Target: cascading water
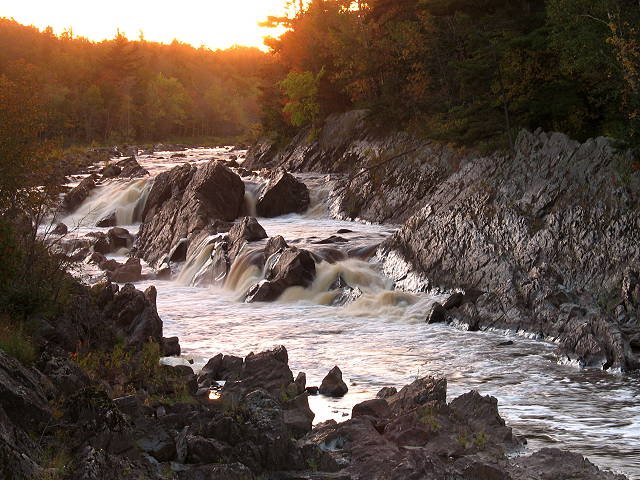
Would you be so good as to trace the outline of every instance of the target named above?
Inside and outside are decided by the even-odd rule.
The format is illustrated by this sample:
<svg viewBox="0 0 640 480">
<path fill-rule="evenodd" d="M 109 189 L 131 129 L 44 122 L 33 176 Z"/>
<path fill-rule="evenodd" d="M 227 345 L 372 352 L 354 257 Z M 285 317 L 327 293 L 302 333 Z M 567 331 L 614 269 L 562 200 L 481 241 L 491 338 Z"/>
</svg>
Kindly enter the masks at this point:
<svg viewBox="0 0 640 480">
<path fill-rule="evenodd" d="M 102 220 L 114 214 L 115 225 L 132 225 L 141 221 L 145 203 L 153 182 L 147 178 L 124 182 L 120 181 L 112 181 L 103 185 L 98 185 L 83 204 L 73 213 L 60 220 L 71 227 L 93 227 Z"/>
<path fill-rule="evenodd" d="M 318 259 L 316 279 L 308 289 L 294 287 L 285 291 L 277 302 L 247 304 L 242 301 L 249 287 L 263 278 L 270 259 L 260 258 L 265 241 L 246 244 L 223 277 L 207 277 L 209 286 L 198 288 L 191 286 L 209 273 L 222 237 L 204 237 L 190 249 L 186 262 L 174 265 L 177 275 L 173 281 L 159 280 L 141 282 L 139 289 L 154 283 L 158 290 L 158 311 L 164 322 L 164 336 L 179 336 L 184 357 L 193 359 L 195 370 L 219 352 L 242 356 L 281 344 L 287 347 L 292 370 L 306 372 L 308 385 L 317 385 L 333 365 L 340 365 L 349 386 L 349 393 L 343 398 L 310 397 L 311 407 L 316 414 L 316 422 L 348 416 L 354 404 L 373 397 L 382 386 L 401 386 L 422 375 L 447 375 L 450 398 L 472 389 L 498 397 L 501 413 L 511 427 L 529 440 L 529 449 L 553 446 L 574 450 L 590 457 L 592 461 L 640 480 L 640 384 L 638 377 L 579 368 L 558 360 L 554 345 L 511 334 L 510 343 L 498 332 L 468 332 L 442 325 L 428 325 L 423 321 L 431 303 L 442 298 L 435 294 L 407 294 L 396 290 L 374 263 L 364 260 L 395 227 L 331 220 L 326 201 L 332 182 L 326 175 L 304 175 L 304 180 L 311 189 L 311 206 L 306 215 L 291 215 L 270 219 L 258 219 L 269 236 L 282 235 L 290 245 L 311 250 Z M 78 218 L 101 205 L 101 214 L 116 203 L 133 204 L 133 189 L 139 189 L 137 205 L 144 201 L 144 186 L 116 181 L 98 188 L 77 213 Z M 362 293 L 347 306 L 332 306 L 337 293 L 329 289 L 340 276 L 350 286 Z M 176 160 L 150 155 L 137 158 L 154 175 L 175 165 Z M 224 156 L 224 149 L 187 151 L 183 161 L 204 162 L 214 156 Z M 246 211 L 254 212 L 258 184 L 253 177 L 247 184 Z M 329 244 L 322 242 L 332 235 L 342 237 L 345 242 Z"/>
</svg>

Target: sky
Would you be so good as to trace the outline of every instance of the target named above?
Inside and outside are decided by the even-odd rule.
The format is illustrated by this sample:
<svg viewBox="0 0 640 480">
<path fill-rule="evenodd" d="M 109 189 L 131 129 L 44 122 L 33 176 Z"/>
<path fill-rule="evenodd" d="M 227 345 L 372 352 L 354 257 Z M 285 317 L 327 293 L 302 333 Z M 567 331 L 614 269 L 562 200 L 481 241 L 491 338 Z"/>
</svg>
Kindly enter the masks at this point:
<svg viewBox="0 0 640 480">
<path fill-rule="evenodd" d="M 138 39 L 142 30 L 145 40 L 169 43 L 175 38 L 198 47 L 203 45 L 212 49 L 227 48 L 235 44 L 263 48 L 263 36 L 276 36 L 281 32 L 259 27 L 258 23 L 270 15 L 283 15 L 286 0 L 77 0 L 0 0 L 0 17 L 13 18 L 20 23 L 35 26 L 42 29 L 50 25 L 58 35 L 70 27 L 75 36 L 83 36 L 96 41 L 113 38 L 118 29 L 130 39 Z"/>
</svg>

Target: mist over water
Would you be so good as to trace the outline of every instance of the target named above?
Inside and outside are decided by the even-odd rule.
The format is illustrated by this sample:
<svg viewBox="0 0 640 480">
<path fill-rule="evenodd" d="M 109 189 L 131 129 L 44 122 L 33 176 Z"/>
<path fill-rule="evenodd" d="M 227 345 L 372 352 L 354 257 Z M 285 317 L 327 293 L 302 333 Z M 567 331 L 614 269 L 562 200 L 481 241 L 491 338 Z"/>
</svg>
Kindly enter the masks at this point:
<svg viewBox="0 0 640 480">
<path fill-rule="evenodd" d="M 594 463 L 640 480 L 640 376 L 581 369 L 556 357 L 555 345 L 501 332 L 470 332 L 443 325 L 428 325 L 423 322 L 432 302 L 442 299 L 438 294 L 409 294 L 393 290 L 391 282 L 381 274 L 376 265 L 363 259 L 363 254 L 392 233 L 395 227 L 331 220 L 326 203 L 332 180 L 325 175 L 300 175 L 311 190 L 312 204 L 307 214 L 258 220 L 269 236 L 282 235 L 290 245 L 307 248 L 319 257 L 338 261 L 318 263 L 316 281 L 307 289 L 296 287 L 287 290 L 276 303 L 243 304 L 245 290 L 265 274 L 252 260 L 253 249 L 263 247 L 265 241 L 244 247 L 222 287 L 197 288 L 190 286 L 208 260 L 215 245 L 213 238 L 204 239 L 193 255 L 182 264 L 174 281 L 147 280 L 137 285 L 140 289 L 152 284 L 158 288 L 158 312 L 164 321 L 164 336 L 179 336 L 184 359 L 193 359 L 196 372 L 211 357 L 221 352 L 240 356 L 285 344 L 294 375 L 303 370 L 307 375 L 307 385 L 318 385 L 334 364 L 340 366 L 350 391 L 344 398 L 309 397 L 316 423 L 329 419 L 344 420 L 355 404 L 374 397 L 382 386 L 400 387 L 423 375 L 445 375 L 449 381 L 449 400 L 472 389 L 498 397 L 500 413 L 517 434 L 527 436 L 529 450 L 552 446 L 573 450 L 588 456 Z M 116 205 L 123 210 L 116 216 L 125 226 L 140 220 L 134 214 L 153 180 L 143 179 L 125 183 L 112 182 L 98 188 L 77 213 L 77 218 L 91 211 L 105 213 L 104 205 Z M 137 160 L 154 175 L 182 162 L 202 163 L 214 157 L 226 158 L 227 149 L 197 149 L 186 151 L 187 158 L 171 159 L 168 153 L 140 156 Z M 339 275 L 364 295 L 346 307 L 330 307 L 334 295 L 327 289 Z M 255 197 L 261 178 L 245 178 L 249 211 L 255 212 Z M 349 242 L 331 245 L 317 243 L 335 234 Z"/>
</svg>

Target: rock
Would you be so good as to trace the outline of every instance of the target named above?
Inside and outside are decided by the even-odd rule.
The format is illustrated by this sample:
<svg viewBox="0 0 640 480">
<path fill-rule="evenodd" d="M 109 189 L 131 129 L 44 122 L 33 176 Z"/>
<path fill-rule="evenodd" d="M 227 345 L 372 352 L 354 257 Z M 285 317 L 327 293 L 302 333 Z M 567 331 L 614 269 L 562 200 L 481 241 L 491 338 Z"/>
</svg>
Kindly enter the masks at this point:
<svg viewBox="0 0 640 480">
<path fill-rule="evenodd" d="M 228 236 L 229 250 L 228 254 L 231 262 L 233 262 L 238 254 L 242 249 L 245 244 L 261 240 L 267 238 L 267 235 L 263 227 L 259 224 L 255 218 L 251 217 L 243 217 L 240 222 L 235 224 L 229 231 Z"/>
<path fill-rule="evenodd" d="M 179 342 L 179 337 L 168 337 L 170 338 L 162 337 L 162 355 L 166 357 L 173 356 L 180 356 L 181 352 L 181 348 Z"/>
<path fill-rule="evenodd" d="M 25 367 L 0 349 L 0 408 L 10 421 L 27 431 L 42 431 L 42 429 L 51 418 L 51 413 L 47 399 L 47 392 L 48 388 L 43 382 L 45 381 L 38 372 Z"/>
<path fill-rule="evenodd" d="M 121 166 L 120 166 L 116 164 L 109 164 L 101 170 L 100 171 L 101 175 L 105 178 L 111 178 L 119 176 L 121 174 L 122 170 Z"/>
<path fill-rule="evenodd" d="M 426 323 L 430 324 L 437 323 L 442 323 L 446 321 L 447 317 L 447 310 L 438 302 L 434 302 L 432 306 L 431 310 L 427 317 Z"/>
<path fill-rule="evenodd" d="M 338 277 L 329 288 L 329 291 L 335 291 L 336 294 L 331 303 L 332 306 L 345 306 L 352 303 L 364 294 L 359 287 L 352 287 L 344 280 L 342 276 L 338 276 Z"/>
<path fill-rule="evenodd" d="M 142 275 L 142 267 L 139 259 L 131 256 L 124 265 L 115 268 L 113 271 L 109 272 L 109 277 L 111 281 L 118 283 L 128 283 L 141 281 Z"/>
<path fill-rule="evenodd" d="M 133 243 L 133 236 L 126 229 L 119 227 L 114 227 L 109 230 L 107 234 L 111 244 L 117 249 L 126 248 L 130 248 Z"/>
<path fill-rule="evenodd" d="M 240 377 L 242 373 L 243 363 L 244 363 L 242 358 L 231 355 L 218 354 L 210 359 L 200 372 L 198 376 L 198 383 L 200 387 L 210 387 L 220 380 L 227 381 L 237 381 Z"/>
<path fill-rule="evenodd" d="M 391 410 L 387 402 L 384 398 L 377 398 L 356 404 L 352 410 L 352 418 L 355 418 L 363 416 L 368 416 L 382 419 L 391 416 Z"/>
<path fill-rule="evenodd" d="M 315 386 L 309 386 L 305 388 L 305 391 L 310 395 L 315 396 L 319 394 L 319 387 Z"/>
<path fill-rule="evenodd" d="M 346 243 L 350 241 L 342 237 L 334 235 L 331 235 L 331 236 L 325 239 L 314 242 L 312 243 L 321 245 L 330 244 L 335 244 Z"/>
<path fill-rule="evenodd" d="M 288 248 L 288 246 L 285 240 L 282 236 L 278 235 L 273 237 L 269 238 L 264 253 L 265 259 L 269 259 L 273 255 L 277 253 L 281 253 L 283 251 Z"/>
<path fill-rule="evenodd" d="M 55 235 L 64 235 L 68 233 L 68 227 L 64 223 L 58 222 L 55 226 L 51 233 Z"/>
<path fill-rule="evenodd" d="M 342 372 L 336 365 L 325 377 L 322 381 L 319 391 L 320 394 L 332 397 L 342 397 L 348 392 L 348 388 L 346 384 L 342 379 Z"/>
<path fill-rule="evenodd" d="M 525 478 L 533 480 L 549 480 L 574 478 L 584 480 L 624 480 L 626 477 L 608 472 L 603 472 L 579 454 L 569 452 L 554 448 L 544 448 L 539 451 L 529 456 L 519 458 L 517 464 L 510 468 L 511 478 Z"/>
<path fill-rule="evenodd" d="M 65 358 L 53 356 L 45 352 L 42 355 L 38 363 L 40 369 L 54 384 L 60 393 L 66 395 L 70 395 L 90 385 L 90 380 L 84 371 L 75 363 Z"/>
<path fill-rule="evenodd" d="M 268 181 L 261 189 L 259 197 L 256 204 L 256 210 L 259 216 L 266 217 L 274 217 L 292 213 L 302 213 L 307 210 L 310 201 L 308 188 L 301 182 L 300 182 L 292 175 L 283 170 L 277 170 L 270 176 Z"/>
<path fill-rule="evenodd" d="M 136 240 L 135 253 L 146 260 L 152 266 L 157 266 L 182 239 L 191 237 L 212 226 L 216 220 L 229 222 L 237 218 L 244 204 L 244 185 L 241 179 L 221 162 L 213 161 L 199 168 L 186 164 L 174 168 L 170 171 L 159 174 L 156 178 L 149 194 L 142 216 L 143 222 Z"/>
<path fill-rule="evenodd" d="M 463 303 L 465 296 L 462 292 L 455 292 L 449 296 L 442 306 L 443 310 L 449 310 L 455 308 L 460 307 Z"/>
<path fill-rule="evenodd" d="M 161 345 L 162 339 L 162 321 L 158 316 L 155 304 L 155 288 L 151 287 L 144 293 L 138 290 L 131 284 L 127 283 L 113 296 L 113 300 L 109 302 L 104 310 L 105 320 L 113 322 L 126 339 L 125 344 L 132 347 L 139 347 L 149 341 L 153 341 Z"/>
<path fill-rule="evenodd" d="M 397 394 L 397 391 L 396 387 L 384 387 L 377 393 L 376 397 L 378 398 L 387 399 L 385 398 L 391 397 Z"/>
<path fill-rule="evenodd" d="M 275 301 L 288 287 L 297 286 L 308 287 L 313 282 L 316 272 L 314 259 L 310 252 L 292 247 L 289 247 L 280 254 L 268 268 L 265 278 L 265 280 L 251 287 L 246 298 L 246 303 L 256 302 Z"/>
<path fill-rule="evenodd" d="M 205 464 L 206 463 L 225 463 L 232 449 L 227 445 L 215 440 L 192 435 L 187 435 L 186 439 L 187 445 L 187 463 Z"/>
<path fill-rule="evenodd" d="M 69 192 L 65 196 L 62 202 L 62 208 L 68 212 L 74 212 L 87 198 L 96 185 L 93 176 L 88 176 Z"/>
<path fill-rule="evenodd" d="M 121 172 L 119 173 L 119 177 L 124 178 L 134 178 L 143 177 L 149 175 L 148 171 L 139 165 L 139 164 L 134 157 L 130 157 L 119 161 L 114 165 L 121 169 Z"/>
<path fill-rule="evenodd" d="M 241 463 L 234 463 L 232 464 L 226 464 L 204 465 L 195 467 L 184 471 L 178 472 L 177 477 L 180 480 L 210 480 L 214 479 L 227 480 L 254 480 L 255 478 L 250 469 Z"/>
<path fill-rule="evenodd" d="M 425 377 L 416 380 L 411 384 L 404 387 L 396 394 L 385 398 L 394 414 L 400 414 L 431 402 L 441 406 L 446 404 L 446 399 L 447 383 L 446 378 L 441 378 Z"/>
<path fill-rule="evenodd" d="M 176 449 L 174 439 L 163 429 L 158 426 L 154 426 L 141 437 L 137 439 L 136 444 L 140 449 L 160 462 L 167 462 L 173 460 L 176 455 Z"/>
<path fill-rule="evenodd" d="M 284 402 L 284 422 L 287 428 L 295 438 L 300 438 L 302 437 L 311 431 L 313 422 L 315 415 L 309 406 L 308 399 L 308 394 L 305 392 L 292 399 Z"/>
<path fill-rule="evenodd" d="M 294 382 L 293 375 L 288 365 L 288 354 L 285 346 L 279 346 L 274 349 L 255 354 L 251 353 L 245 358 L 238 385 L 242 391 L 247 392 L 260 387 L 278 397 L 282 391 L 286 391 L 287 387 Z"/>
<path fill-rule="evenodd" d="M 116 213 L 115 211 L 98 220 L 96 224 L 97 227 L 112 227 L 116 225 L 117 224 Z"/>
</svg>

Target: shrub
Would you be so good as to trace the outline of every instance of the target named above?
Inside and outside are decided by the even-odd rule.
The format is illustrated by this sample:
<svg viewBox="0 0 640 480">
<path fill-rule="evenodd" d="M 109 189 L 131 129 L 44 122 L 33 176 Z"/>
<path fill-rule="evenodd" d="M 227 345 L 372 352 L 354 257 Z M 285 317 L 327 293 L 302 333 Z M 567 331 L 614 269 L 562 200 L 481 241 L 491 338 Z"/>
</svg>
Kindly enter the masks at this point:
<svg viewBox="0 0 640 480">
<path fill-rule="evenodd" d="M 4 350 L 9 355 L 15 358 L 24 365 L 28 366 L 34 363 L 37 357 L 37 350 L 31 337 L 25 333 L 23 326 L 11 324 L 8 320 L 4 319 L 0 321 L 0 349 Z"/>
</svg>

